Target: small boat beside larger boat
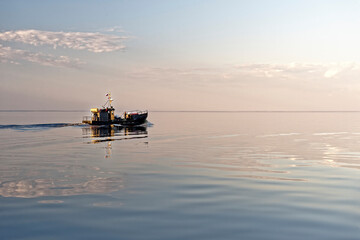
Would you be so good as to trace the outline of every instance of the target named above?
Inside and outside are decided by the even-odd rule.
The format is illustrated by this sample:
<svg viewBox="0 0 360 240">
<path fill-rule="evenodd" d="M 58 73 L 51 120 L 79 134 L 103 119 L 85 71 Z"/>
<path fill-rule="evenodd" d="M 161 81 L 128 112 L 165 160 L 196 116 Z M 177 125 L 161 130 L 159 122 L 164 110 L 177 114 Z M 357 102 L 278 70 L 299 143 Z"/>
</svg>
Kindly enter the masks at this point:
<svg viewBox="0 0 360 240">
<path fill-rule="evenodd" d="M 85 116 L 82 122 L 87 124 L 94 125 L 105 125 L 118 124 L 126 126 L 133 126 L 140 125 L 145 123 L 148 115 L 148 111 L 131 111 L 125 112 L 119 117 L 115 115 L 115 110 L 112 104 L 113 99 L 112 99 L 110 94 L 107 94 L 108 99 L 102 108 L 92 108 L 91 110 L 92 116 Z"/>
</svg>

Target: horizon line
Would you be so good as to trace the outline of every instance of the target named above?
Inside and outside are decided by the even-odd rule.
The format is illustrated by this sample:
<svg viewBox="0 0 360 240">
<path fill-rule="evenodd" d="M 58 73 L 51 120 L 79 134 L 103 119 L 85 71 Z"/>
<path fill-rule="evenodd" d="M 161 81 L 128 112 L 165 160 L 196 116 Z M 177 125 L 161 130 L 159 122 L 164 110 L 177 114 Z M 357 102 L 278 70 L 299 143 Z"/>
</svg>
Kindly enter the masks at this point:
<svg viewBox="0 0 360 240">
<path fill-rule="evenodd" d="M 335 112 L 360 112 L 360 110 L 147 110 L 150 112 L 192 112 L 190 113 L 201 112 L 205 113 L 208 112 L 217 112 L 221 113 L 222 112 L 227 113 L 225 112 L 232 113 L 247 113 L 245 112 L 252 113 L 273 113 L 278 112 L 289 113 L 293 112 L 294 113 L 298 113 L 325 112 L 323 113 L 330 112 L 328 113 Z M 76 109 L 72 110 L 54 109 L 15 109 L 10 110 L 6 109 L 0 109 L 0 112 L 87 112 L 90 110 L 80 110 Z"/>
</svg>

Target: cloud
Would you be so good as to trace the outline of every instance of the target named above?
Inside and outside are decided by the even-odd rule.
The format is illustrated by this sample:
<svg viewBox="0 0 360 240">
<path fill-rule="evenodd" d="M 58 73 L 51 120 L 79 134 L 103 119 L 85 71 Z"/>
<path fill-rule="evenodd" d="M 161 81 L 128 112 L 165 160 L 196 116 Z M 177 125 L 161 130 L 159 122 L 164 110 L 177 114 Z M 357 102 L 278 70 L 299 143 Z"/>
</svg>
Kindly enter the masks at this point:
<svg viewBox="0 0 360 240">
<path fill-rule="evenodd" d="M 4 41 L 19 42 L 36 46 L 47 45 L 51 46 L 54 48 L 61 47 L 78 50 L 85 50 L 96 53 L 107 52 L 111 52 L 125 49 L 124 41 L 130 37 L 106 34 L 87 32 L 54 32 L 50 31 L 30 30 L 19 30 L 17 31 L 9 31 L 0 33 L 0 40 Z"/>
<path fill-rule="evenodd" d="M 332 69 L 328 69 L 324 74 L 325 79 L 326 78 L 330 78 L 333 77 L 340 72 L 340 70 L 335 68 L 330 68 Z"/>
<path fill-rule="evenodd" d="M 55 56 L 47 54 L 41 53 L 36 53 L 23 50 L 19 49 L 13 49 L 10 47 L 6 47 L 0 44 L 0 62 L 4 63 L 8 63 L 19 64 L 18 60 L 19 61 L 25 61 L 29 62 L 36 63 L 46 66 L 53 66 L 64 67 L 77 68 L 84 63 L 77 59 L 72 59 L 67 56 Z"/>
<path fill-rule="evenodd" d="M 183 67 L 185 68 L 153 67 L 145 67 L 137 66 L 136 68 L 124 70 L 122 74 L 126 74 L 127 78 L 132 79 L 136 81 L 145 81 L 149 83 L 154 83 L 162 85 L 173 86 L 201 86 L 205 84 L 217 83 L 219 79 L 223 79 L 223 69 L 219 68 L 207 67 L 195 67 L 191 68 Z"/>
<path fill-rule="evenodd" d="M 112 32 L 123 33 L 124 31 L 122 27 L 120 26 L 116 26 L 112 27 L 103 29 L 104 32 Z"/>
<path fill-rule="evenodd" d="M 129 37 L 108 34 L 85 32 L 58 32 L 34 30 L 24 30 L 0 32 L 0 41 L 16 42 L 23 43 L 35 46 L 40 46 L 45 45 L 53 47 L 55 49 L 59 47 L 78 50 L 84 50 L 95 53 L 110 52 L 126 49 L 123 43 Z M 19 64 L 19 61 L 26 61 L 40 64 L 46 66 L 77 67 L 84 63 L 78 59 L 65 56 L 56 56 L 40 52 L 32 52 L 20 49 L 12 49 L 14 48 L 4 46 L 0 43 L 0 62 L 7 62 L 15 64 Z M 108 31 L 116 32 L 120 31 L 120 27 L 114 27 Z"/>
<path fill-rule="evenodd" d="M 324 77 L 327 78 L 331 78 L 342 73 L 344 73 L 360 69 L 360 64 L 354 63 L 339 63 L 335 64 L 331 64 L 328 69 L 324 74 Z"/>
<path fill-rule="evenodd" d="M 223 65 L 213 66 L 191 67 L 178 67 L 174 68 L 164 67 L 148 67 L 137 66 L 134 68 L 121 69 L 121 74 L 129 81 L 128 84 L 137 83 L 135 84 L 150 86 L 155 85 L 159 88 L 173 89 L 177 88 L 186 89 L 190 91 L 206 91 L 206 89 L 222 89 L 228 91 L 238 91 L 245 94 L 255 93 L 258 91 L 263 91 L 276 92 L 280 94 L 287 94 L 291 92 L 299 93 L 308 91 L 327 94 L 329 93 L 343 91 L 360 91 L 360 84 L 357 80 L 360 73 L 360 63 L 352 63 L 340 62 L 338 63 L 314 63 L 254 64 Z M 248 92 L 244 93 L 245 89 Z"/>
<path fill-rule="evenodd" d="M 234 66 L 238 73 L 258 77 L 275 78 L 291 78 L 306 77 L 311 79 L 316 78 L 332 78 L 340 74 L 345 74 L 360 69 L 360 63 L 344 63 L 299 63 L 277 64 L 242 64 Z"/>
</svg>

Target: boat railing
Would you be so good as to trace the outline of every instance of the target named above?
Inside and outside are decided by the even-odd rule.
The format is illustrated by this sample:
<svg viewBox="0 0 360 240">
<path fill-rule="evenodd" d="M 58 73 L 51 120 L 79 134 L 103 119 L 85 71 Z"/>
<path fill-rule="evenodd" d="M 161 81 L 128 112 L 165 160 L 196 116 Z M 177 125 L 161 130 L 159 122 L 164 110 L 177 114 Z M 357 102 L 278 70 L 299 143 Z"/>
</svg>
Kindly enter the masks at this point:
<svg viewBox="0 0 360 240">
<path fill-rule="evenodd" d="M 134 113 L 139 114 L 144 114 L 149 112 L 146 110 L 133 110 L 131 111 L 127 111 L 126 113 L 130 114 Z"/>
<path fill-rule="evenodd" d="M 144 111 L 138 111 L 139 114 L 149 113 L 148 112 L 147 110 L 142 110 Z"/>
<path fill-rule="evenodd" d="M 83 116 L 83 121 L 91 121 L 92 119 L 92 117 L 90 116 Z"/>
</svg>

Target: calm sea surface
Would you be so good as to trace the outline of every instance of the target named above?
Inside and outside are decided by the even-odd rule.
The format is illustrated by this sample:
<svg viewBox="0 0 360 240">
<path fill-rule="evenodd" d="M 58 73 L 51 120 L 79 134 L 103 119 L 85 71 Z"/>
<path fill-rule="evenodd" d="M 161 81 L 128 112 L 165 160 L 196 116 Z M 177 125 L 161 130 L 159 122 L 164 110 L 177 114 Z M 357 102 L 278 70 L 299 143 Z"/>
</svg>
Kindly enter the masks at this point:
<svg viewBox="0 0 360 240">
<path fill-rule="evenodd" d="M 173 239 L 194 239 L 198 240 L 221 239 L 360 239 L 360 113 L 342 112 L 239 112 L 149 112 L 148 125 L 134 128 L 106 128 L 77 125 L 86 113 L 72 112 L 0 112 L 0 239 Z"/>
</svg>

